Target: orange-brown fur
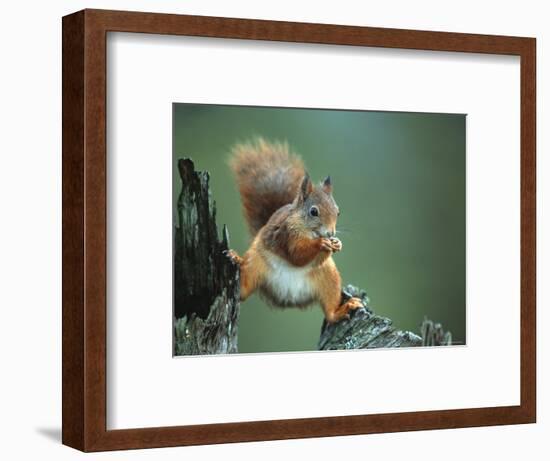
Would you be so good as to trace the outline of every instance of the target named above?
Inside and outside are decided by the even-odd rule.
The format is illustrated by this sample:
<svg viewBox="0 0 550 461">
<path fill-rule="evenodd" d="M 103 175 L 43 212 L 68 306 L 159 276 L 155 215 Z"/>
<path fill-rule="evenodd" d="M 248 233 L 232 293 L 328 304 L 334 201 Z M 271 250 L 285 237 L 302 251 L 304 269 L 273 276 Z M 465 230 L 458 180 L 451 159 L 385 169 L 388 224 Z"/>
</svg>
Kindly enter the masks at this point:
<svg viewBox="0 0 550 461">
<path fill-rule="evenodd" d="M 260 137 L 249 142 L 235 145 L 232 150 L 230 160 L 230 166 L 236 178 L 241 196 L 244 213 L 252 235 L 256 234 L 261 228 L 278 209 L 294 200 L 300 182 L 304 175 L 305 171 L 302 160 L 290 151 L 288 145 L 280 142 L 270 143 Z"/>
<path fill-rule="evenodd" d="M 313 185 L 304 169 L 301 160 L 289 151 L 287 145 L 279 143 L 271 144 L 261 138 L 250 143 L 238 145 L 233 150 L 231 165 L 237 179 L 247 221 L 254 238 L 249 250 L 241 257 L 231 249 L 228 255 L 240 266 L 241 282 L 241 300 L 246 300 L 254 291 L 260 291 L 274 306 L 289 307 L 303 307 L 315 302 L 321 303 L 327 322 L 333 323 L 349 316 L 349 311 L 362 305 L 360 299 L 352 298 L 341 305 L 341 278 L 331 255 L 343 248 L 340 240 L 334 237 L 339 210 L 332 196 L 332 185 L 329 177 L 319 186 Z M 317 208 L 317 215 L 313 213 L 312 208 Z"/>
</svg>

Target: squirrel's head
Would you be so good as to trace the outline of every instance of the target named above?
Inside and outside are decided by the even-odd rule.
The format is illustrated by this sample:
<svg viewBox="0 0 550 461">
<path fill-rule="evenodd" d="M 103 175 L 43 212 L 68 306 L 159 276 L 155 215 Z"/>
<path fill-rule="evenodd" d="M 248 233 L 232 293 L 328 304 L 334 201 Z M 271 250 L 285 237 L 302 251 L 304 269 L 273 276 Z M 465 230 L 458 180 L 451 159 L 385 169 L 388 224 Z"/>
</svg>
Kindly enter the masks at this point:
<svg viewBox="0 0 550 461">
<path fill-rule="evenodd" d="M 295 226 L 300 228 L 299 231 L 305 232 L 309 232 L 313 238 L 334 236 L 336 232 L 336 224 L 339 213 L 339 209 L 332 195 L 333 188 L 330 176 L 326 178 L 318 185 L 313 184 L 307 172 L 306 171 L 294 202 L 294 215 L 297 219 L 294 220 Z"/>
</svg>

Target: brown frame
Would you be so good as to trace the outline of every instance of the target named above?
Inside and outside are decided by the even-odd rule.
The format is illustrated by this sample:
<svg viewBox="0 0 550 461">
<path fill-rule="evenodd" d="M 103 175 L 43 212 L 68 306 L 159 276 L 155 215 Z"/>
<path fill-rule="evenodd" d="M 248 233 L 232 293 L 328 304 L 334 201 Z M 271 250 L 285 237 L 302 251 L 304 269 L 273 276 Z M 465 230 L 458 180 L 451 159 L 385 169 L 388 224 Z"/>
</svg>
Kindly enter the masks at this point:
<svg viewBox="0 0 550 461">
<path fill-rule="evenodd" d="M 63 18 L 63 363 L 63 418 L 62 439 L 64 444 L 85 451 L 94 451 L 359 434 L 508 424 L 531 423 L 536 421 L 536 218 L 535 214 L 536 108 L 536 43 L 534 38 L 465 34 L 302 23 L 98 10 L 83 10 Z M 515 55 L 521 57 L 521 404 L 517 406 L 281 420 L 119 430 L 106 430 L 106 89 L 106 37 L 108 31 L 179 35 L 427 50 Z"/>
</svg>

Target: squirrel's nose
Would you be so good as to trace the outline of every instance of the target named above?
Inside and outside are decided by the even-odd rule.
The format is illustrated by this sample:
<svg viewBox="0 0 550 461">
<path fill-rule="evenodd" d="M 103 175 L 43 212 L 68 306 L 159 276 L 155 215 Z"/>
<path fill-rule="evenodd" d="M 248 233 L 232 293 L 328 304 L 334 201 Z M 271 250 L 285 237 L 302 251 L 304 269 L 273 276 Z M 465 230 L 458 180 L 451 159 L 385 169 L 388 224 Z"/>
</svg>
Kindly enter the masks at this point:
<svg viewBox="0 0 550 461">
<path fill-rule="evenodd" d="M 329 230 L 325 232 L 327 233 L 325 234 L 327 238 L 330 238 L 334 236 L 336 232 Z"/>
</svg>

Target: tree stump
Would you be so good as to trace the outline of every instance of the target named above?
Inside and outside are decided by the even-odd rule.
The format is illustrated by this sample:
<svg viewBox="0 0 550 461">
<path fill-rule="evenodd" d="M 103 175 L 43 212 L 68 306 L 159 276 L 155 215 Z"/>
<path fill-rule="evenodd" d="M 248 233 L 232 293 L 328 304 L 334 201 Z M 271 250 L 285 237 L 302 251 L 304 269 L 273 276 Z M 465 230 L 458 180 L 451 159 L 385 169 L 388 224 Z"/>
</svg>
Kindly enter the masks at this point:
<svg viewBox="0 0 550 461">
<path fill-rule="evenodd" d="M 190 159 L 180 159 L 177 164 L 182 183 L 182 187 L 177 203 L 177 224 L 174 235 L 174 355 L 195 355 L 228 353 L 237 352 L 238 321 L 240 304 L 239 279 L 238 267 L 231 262 L 223 253 L 229 249 L 229 238 L 227 229 L 224 225 L 221 241 L 218 235 L 215 204 L 211 199 L 208 172 L 196 172 L 193 163 Z"/>
<path fill-rule="evenodd" d="M 318 350 L 337 350 L 398 347 L 412 347 L 422 345 L 422 338 L 411 332 L 398 330 L 392 325 L 392 321 L 388 318 L 376 315 L 371 309 L 369 299 L 365 291 L 352 285 L 347 285 L 342 291 L 342 303 L 351 297 L 357 297 L 361 299 L 365 307 L 351 311 L 349 320 L 344 320 L 332 325 L 323 322 L 318 346 Z"/>
</svg>

